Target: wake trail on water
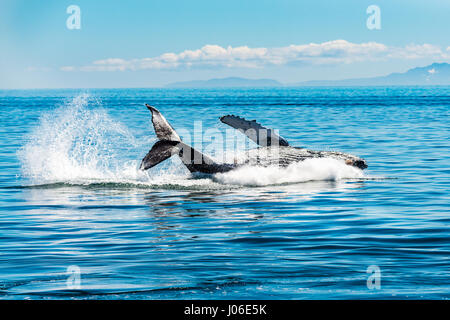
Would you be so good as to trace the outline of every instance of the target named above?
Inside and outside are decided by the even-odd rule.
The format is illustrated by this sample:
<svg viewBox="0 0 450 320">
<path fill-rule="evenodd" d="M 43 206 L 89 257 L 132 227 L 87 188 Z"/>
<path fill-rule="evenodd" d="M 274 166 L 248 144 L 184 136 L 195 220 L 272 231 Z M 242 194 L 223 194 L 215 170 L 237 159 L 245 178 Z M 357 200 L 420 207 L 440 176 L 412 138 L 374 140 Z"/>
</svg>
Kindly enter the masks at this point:
<svg viewBox="0 0 450 320">
<path fill-rule="evenodd" d="M 149 128 L 149 138 L 143 144 L 136 139 L 127 127 L 110 116 L 100 103 L 87 94 L 81 94 L 57 108 L 41 115 L 38 125 L 30 134 L 25 145 L 19 150 L 18 155 L 22 165 L 22 174 L 29 182 L 31 186 L 62 183 L 76 185 L 86 185 L 102 183 L 130 184 L 138 186 L 169 186 L 211 188 L 219 188 L 237 186 L 261 186 L 323 180 L 357 179 L 364 178 L 362 170 L 349 166 L 338 160 L 325 158 L 311 159 L 292 164 L 285 168 L 277 167 L 244 166 L 228 172 L 216 174 L 208 177 L 191 175 L 176 156 L 149 171 L 142 171 L 138 169 L 141 159 L 156 139 Z"/>
</svg>

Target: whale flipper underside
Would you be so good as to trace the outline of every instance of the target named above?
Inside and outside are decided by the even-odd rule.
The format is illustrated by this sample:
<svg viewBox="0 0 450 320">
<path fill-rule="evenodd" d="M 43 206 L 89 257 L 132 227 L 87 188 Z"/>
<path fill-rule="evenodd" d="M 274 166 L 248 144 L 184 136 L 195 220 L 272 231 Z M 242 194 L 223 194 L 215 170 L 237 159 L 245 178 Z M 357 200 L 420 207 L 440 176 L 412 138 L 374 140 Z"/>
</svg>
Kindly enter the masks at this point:
<svg viewBox="0 0 450 320">
<path fill-rule="evenodd" d="M 252 140 L 259 145 L 264 147 L 269 146 L 289 146 L 289 142 L 280 136 L 272 129 L 267 128 L 256 122 L 256 120 L 247 120 L 243 118 L 233 115 L 227 115 L 220 118 L 220 121 L 236 129 L 245 134 L 248 138 Z"/>
</svg>

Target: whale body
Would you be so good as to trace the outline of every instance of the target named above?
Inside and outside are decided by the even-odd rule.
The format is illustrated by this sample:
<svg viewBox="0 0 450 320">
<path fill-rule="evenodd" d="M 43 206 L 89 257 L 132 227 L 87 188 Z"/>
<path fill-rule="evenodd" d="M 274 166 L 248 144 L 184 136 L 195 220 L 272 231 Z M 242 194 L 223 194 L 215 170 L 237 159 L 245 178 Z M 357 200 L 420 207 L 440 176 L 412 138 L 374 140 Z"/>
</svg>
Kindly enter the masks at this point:
<svg viewBox="0 0 450 320">
<path fill-rule="evenodd" d="M 268 166 L 277 165 L 285 167 L 293 163 L 313 158 L 330 158 L 342 161 L 348 165 L 363 169 L 368 168 L 365 160 L 354 155 L 335 151 L 316 151 L 303 148 L 290 146 L 287 140 L 280 136 L 273 130 L 265 127 L 253 120 L 249 120 L 233 115 L 227 115 L 220 118 L 220 121 L 238 130 L 259 145 L 258 148 L 249 150 L 245 152 L 244 156 L 232 163 L 219 163 L 203 153 L 184 143 L 174 129 L 160 112 L 154 107 L 146 104 L 146 107 L 151 111 L 153 127 L 158 138 L 158 140 L 143 159 L 140 165 L 140 170 L 146 170 L 153 167 L 174 155 L 179 156 L 182 162 L 191 173 L 197 172 L 209 174 L 221 173 L 233 170 L 244 165 L 251 165 Z"/>
</svg>

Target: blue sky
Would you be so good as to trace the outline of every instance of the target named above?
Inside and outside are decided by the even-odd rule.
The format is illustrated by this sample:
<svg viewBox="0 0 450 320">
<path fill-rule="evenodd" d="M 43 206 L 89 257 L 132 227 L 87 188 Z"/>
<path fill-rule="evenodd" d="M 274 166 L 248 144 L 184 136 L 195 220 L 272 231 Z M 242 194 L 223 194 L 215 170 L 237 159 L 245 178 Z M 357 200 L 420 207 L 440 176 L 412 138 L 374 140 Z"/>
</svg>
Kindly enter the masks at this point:
<svg viewBox="0 0 450 320">
<path fill-rule="evenodd" d="M 412 67 L 426 65 L 436 61 L 450 62 L 450 44 L 448 36 L 450 30 L 450 1 L 446 0 L 400 0 L 376 1 L 354 0 L 330 1 L 247 0 L 207 1 L 152 1 L 116 1 L 94 0 L 48 1 L 1 0 L 0 5 L 0 88 L 117 87 L 146 87 L 161 86 L 174 81 L 236 76 L 255 78 L 271 78 L 287 83 L 320 79 L 337 79 L 383 75 L 392 72 L 402 72 Z M 66 10 L 69 5 L 78 5 L 81 10 L 81 30 L 69 30 L 66 26 L 67 15 Z M 367 7 L 374 4 L 380 7 L 381 13 L 381 30 L 370 30 L 366 27 Z"/>
</svg>

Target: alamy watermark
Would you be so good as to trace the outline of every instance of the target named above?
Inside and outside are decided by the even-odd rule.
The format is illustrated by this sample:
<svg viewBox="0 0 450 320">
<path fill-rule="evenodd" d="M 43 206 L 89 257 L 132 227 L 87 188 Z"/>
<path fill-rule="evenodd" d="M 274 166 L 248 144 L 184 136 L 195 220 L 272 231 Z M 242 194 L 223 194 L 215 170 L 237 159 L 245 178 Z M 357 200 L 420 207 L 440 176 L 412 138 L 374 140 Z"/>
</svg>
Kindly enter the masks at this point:
<svg viewBox="0 0 450 320">
<path fill-rule="evenodd" d="M 77 30 L 81 29 L 81 10 L 79 6 L 75 5 L 71 5 L 67 7 L 66 12 L 66 13 L 70 15 L 67 19 L 66 22 L 66 27 L 70 30 Z"/>
<path fill-rule="evenodd" d="M 79 266 L 75 265 L 72 265 L 67 268 L 66 275 L 67 273 L 68 277 L 66 281 L 66 286 L 69 290 L 80 289 L 81 289 L 81 270 Z"/>
<path fill-rule="evenodd" d="M 181 138 L 181 142 L 176 145 L 171 151 L 173 155 L 177 154 L 182 155 L 182 159 L 187 162 L 192 162 L 194 164 L 202 164 L 206 159 L 201 155 L 203 153 L 213 157 L 221 162 L 228 163 L 234 163 L 236 164 L 245 159 L 247 164 L 252 165 L 258 164 L 260 158 L 264 158 L 271 159 L 271 164 L 277 164 L 280 159 L 280 149 L 278 147 L 280 143 L 278 134 L 279 130 L 267 129 L 254 129 L 242 130 L 226 129 L 224 133 L 217 128 L 209 128 L 203 131 L 203 126 L 201 121 L 195 121 L 193 133 L 189 130 L 185 128 L 177 129 L 177 133 Z M 255 155 L 249 158 L 245 157 L 240 150 L 249 150 L 252 144 L 251 140 L 258 144 L 261 148 L 254 151 Z M 202 153 L 195 151 L 200 149 Z M 246 136 L 250 139 L 243 138 Z M 264 148 L 266 147 L 274 147 L 272 148 Z"/>
<path fill-rule="evenodd" d="M 371 5 L 366 9 L 366 13 L 370 16 L 367 18 L 366 25 L 369 30 L 380 30 L 381 28 L 381 11 L 379 6 L 375 5 Z"/>
<path fill-rule="evenodd" d="M 381 289 L 381 269 L 376 265 L 370 265 L 365 272 L 371 275 L 367 278 L 367 280 L 366 284 L 368 289 L 371 290 L 377 289 L 377 290 Z"/>
</svg>

